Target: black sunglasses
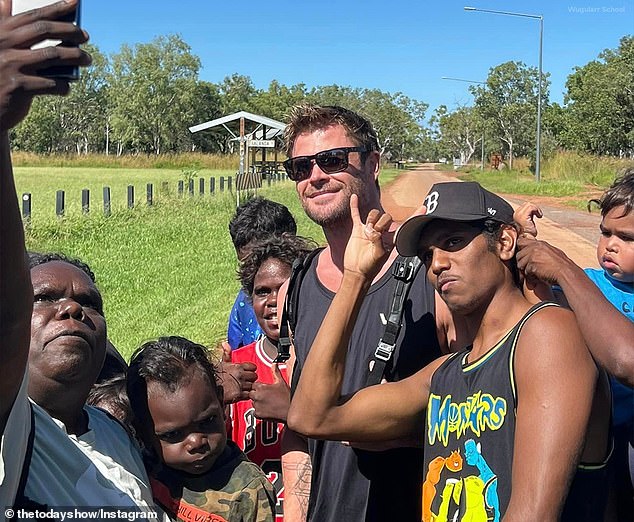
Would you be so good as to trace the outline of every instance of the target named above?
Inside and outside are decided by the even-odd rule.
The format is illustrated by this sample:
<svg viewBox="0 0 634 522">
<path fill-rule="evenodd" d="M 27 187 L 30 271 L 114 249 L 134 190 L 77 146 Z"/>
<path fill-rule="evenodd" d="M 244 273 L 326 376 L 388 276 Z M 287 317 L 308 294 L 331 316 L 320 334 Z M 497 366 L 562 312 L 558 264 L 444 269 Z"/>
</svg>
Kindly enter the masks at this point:
<svg viewBox="0 0 634 522">
<path fill-rule="evenodd" d="M 365 147 L 341 147 L 328 150 L 322 151 L 310 156 L 299 156 L 290 158 L 283 162 L 283 165 L 289 178 L 297 183 L 310 177 L 313 165 L 313 161 L 320 167 L 322 171 L 328 174 L 332 174 L 343 171 L 349 166 L 349 159 L 348 157 L 350 152 L 366 152 Z"/>
</svg>

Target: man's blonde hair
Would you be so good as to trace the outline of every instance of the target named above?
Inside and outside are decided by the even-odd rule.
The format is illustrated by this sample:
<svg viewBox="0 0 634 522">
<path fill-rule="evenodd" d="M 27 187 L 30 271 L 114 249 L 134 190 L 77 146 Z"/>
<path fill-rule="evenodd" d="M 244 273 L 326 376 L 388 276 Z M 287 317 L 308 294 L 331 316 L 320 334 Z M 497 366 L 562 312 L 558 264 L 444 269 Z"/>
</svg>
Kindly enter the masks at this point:
<svg viewBox="0 0 634 522">
<path fill-rule="evenodd" d="M 301 104 L 291 108 L 289 122 L 284 133 L 284 146 L 287 157 L 291 157 L 296 138 L 301 134 L 327 128 L 336 125 L 340 125 L 344 127 L 349 135 L 359 146 L 363 146 L 367 152 L 379 150 L 378 137 L 371 123 L 364 117 L 348 109 L 338 106 L 321 106 L 309 104 Z"/>
</svg>

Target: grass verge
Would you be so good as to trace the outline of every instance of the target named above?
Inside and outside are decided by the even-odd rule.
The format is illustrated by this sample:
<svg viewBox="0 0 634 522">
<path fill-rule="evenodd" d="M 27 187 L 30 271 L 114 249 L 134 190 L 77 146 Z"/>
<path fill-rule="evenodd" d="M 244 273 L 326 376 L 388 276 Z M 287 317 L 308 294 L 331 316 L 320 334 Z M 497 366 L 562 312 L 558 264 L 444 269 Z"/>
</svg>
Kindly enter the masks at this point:
<svg viewBox="0 0 634 522">
<path fill-rule="evenodd" d="M 86 261 L 96 274 L 98 285 L 103 294 L 110 338 L 126 357 L 145 340 L 162 335 L 179 334 L 211 347 L 225 337 L 228 315 L 239 286 L 235 273 L 237 261 L 227 228 L 228 222 L 235 210 L 235 196 L 227 192 L 213 197 L 165 198 L 152 207 L 140 206 L 132 210 L 115 210 L 109 218 L 97 213 L 87 216 L 70 214 L 62 219 L 35 219 L 27 227 L 27 247 L 32 250 L 59 251 Z M 323 242 L 321 230 L 308 220 L 299 206 L 292 182 L 282 182 L 259 191 L 260 195 L 287 205 L 298 221 L 298 233 Z"/>
<path fill-rule="evenodd" d="M 458 175 L 462 180 L 476 181 L 488 189 L 497 193 L 556 198 L 560 199 L 563 204 L 579 209 L 585 209 L 589 199 L 597 197 L 609 186 L 623 169 L 634 166 L 634 162 L 615 158 L 604 158 L 568 152 L 562 152 L 543 162 L 540 182 L 536 184 L 534 175 L 529 169 L 529 162 L 525 157 L 515 160 L 513 170 L 481 170 L 476 166 L 464 167 L 458 171 Z"/>
</svg>

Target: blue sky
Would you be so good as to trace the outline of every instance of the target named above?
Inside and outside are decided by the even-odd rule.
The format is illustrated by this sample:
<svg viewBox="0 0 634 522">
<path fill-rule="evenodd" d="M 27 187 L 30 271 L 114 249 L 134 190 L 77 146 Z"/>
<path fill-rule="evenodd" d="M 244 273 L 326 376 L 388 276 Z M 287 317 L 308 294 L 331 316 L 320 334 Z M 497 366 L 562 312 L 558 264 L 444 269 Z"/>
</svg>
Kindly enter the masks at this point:
<svg viewBox="0 0 634 522">
<path fill-rule="evenodd" d="M 567 75 L 596 57 L 605 48 L 617 48 L 620 37 L 634 33 L 634 0 L 565 0 L 522 2 L 515 1 L 479 0 L 425 2 L 421 0 L 313 0 L 242 1 L 196 0 L 82 0 L 82 23 L 91 35 L 91 41 L 108 54 L 118 51 L 121 45 L 148 42 L 158 35 L 177 33 L 189 44 L 202 63 L 200 79 L 217 83 L 230 74 L 237 73 L 250 76 L 257 88 L 265 89 L 273 78 L 286 85 L 303 83 L 309 86 L 336 84 L 398 92 L 429 104 L 428 117 L 437 105 L 472 104 L 468 83 L 440 79 L 444 76 L 484 81 L 491 67 L 509 60 L 518 60 L 536 67 L 538 63 L 539 20 L 464 11 L 464 6 L 544 15 L 543 70 L 551 75 L 550 100 L 562 103 Z"/>
</svg>

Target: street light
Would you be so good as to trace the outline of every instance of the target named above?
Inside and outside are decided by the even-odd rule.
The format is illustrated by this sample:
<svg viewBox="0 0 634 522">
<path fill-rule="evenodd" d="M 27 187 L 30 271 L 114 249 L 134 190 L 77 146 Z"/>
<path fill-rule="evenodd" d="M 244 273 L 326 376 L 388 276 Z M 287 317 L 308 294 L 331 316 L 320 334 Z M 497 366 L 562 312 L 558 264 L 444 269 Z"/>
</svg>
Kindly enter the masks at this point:
<svg viewBox="0 0 634 522">
<path fill-rule="evenodd" d="M 470 80 L 459 78 L 442 76 L 441 79 L 446 80 L 459 81 L 469 83 L 486 85 L 486 82 Z M 484 139 L 485 139 L 484 128 L 483 130 L 481 142 L 481 172 L 484 168 L 485 148 Z"/>
<path fill-rule="evenodd" d="M 541 178 L 540 173 L 540 159 L 541 137 L 541 117 L 542 95 L 542 64 L 543 30 L 543 16 L 531 14 L 503 11 L 483 9 L 468 6 L 464 6 L 464 10 L 469 11 L 475 11 L 494 14 L 520 17 L 536 19 L 540 20 L 540 36 L 539 40 L 538 83 L 537 118 L 536 158 L 535 180 L 539 182 Z"/>
</svg>

